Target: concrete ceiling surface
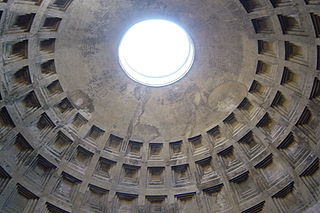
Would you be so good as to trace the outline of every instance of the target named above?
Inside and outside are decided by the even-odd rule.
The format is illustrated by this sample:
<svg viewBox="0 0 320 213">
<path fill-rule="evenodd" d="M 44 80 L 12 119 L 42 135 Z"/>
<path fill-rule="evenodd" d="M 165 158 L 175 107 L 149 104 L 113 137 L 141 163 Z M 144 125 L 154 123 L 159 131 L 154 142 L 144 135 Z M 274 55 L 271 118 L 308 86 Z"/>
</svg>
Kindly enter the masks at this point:
<svg viewBox="0 0 320 213">
<path fill-rule="evenodd" d="M 320 195 L 319 145 L 320 67 L 320 0 L 170 0 L 149 1 L 121 0 L 0 0 L 0 127 L 0 213 L 66 213 L 70 212 L 83 213 L 146 213 L 243 212 L 247 213 L 264 212 L 317 212 Z M 176 83 L 163 87 L 155 88 L 142 85 L 130 79 L 121 68 L 118 59 L 118 46 L 122 37 L 128 28 L 139 21 L 153 18 L 163 18 L 179 24 L 190 34 L 195 46 L 195 61 L 189 73 Z"/>
</svg>

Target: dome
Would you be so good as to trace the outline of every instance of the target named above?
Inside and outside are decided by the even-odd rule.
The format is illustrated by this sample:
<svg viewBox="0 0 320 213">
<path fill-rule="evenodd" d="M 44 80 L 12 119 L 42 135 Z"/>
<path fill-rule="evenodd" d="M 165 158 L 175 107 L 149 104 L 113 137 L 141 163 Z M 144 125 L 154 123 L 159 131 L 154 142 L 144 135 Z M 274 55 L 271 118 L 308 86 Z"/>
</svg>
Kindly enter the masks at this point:
<svg viewBox="0 0 320 213">
<path fill-rule="evenodd" d="M 0 84 L 0 212 L 7 213 L 192 213 L 198 213 L 317 212 L 320 204 L 320 171 L 319 167 L 320 145 L 319 113 L 320 99 L 320 0 L 213 0 L 209 1 L 173 0 L 146 1 L 76 0 L 0 0 L 0 19 L 1 39 Z M 146 20 L 167 20 L 179 26 L 185 31 L 188 51 L 181 60 L 188 62 L 186 71 L 173 82 L 149 84 L 143 83 L 129 74 L 119 54 L 124 36 L 131 27 Z M 169 51 L 167 58 L 178 60 L 178 54 Z M 178 40 L 169 45 L 176 51 Z M 154 32 L 161 28 L 158 24 L 153 24 Z M 167 71 L 164 67 L 160 62 L 156 68 Z"/>
</svg>

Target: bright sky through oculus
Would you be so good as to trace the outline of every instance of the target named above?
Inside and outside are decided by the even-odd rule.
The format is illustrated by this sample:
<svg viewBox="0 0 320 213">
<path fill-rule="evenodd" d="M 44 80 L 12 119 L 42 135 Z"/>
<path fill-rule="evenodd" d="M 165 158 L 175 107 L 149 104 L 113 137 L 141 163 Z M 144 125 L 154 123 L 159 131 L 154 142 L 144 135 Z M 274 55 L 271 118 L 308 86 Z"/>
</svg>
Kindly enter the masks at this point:
<svg viewBox="0 0 320 213">
<path fill-rule="evenodd" d="M 189 70 L 193 62 L 194 56 L 194 48 L 192 40 L 183 28 L 172 22 L 165 20 L 153 19 L 140 22 L 134 25 L 127 31 L 123 37 L 119 47 L 119 58 L 120 64 L 129 77 L 138 82 L 150 86 L 164 86 L 175 82 L 183 77 Z"/>
</svg>

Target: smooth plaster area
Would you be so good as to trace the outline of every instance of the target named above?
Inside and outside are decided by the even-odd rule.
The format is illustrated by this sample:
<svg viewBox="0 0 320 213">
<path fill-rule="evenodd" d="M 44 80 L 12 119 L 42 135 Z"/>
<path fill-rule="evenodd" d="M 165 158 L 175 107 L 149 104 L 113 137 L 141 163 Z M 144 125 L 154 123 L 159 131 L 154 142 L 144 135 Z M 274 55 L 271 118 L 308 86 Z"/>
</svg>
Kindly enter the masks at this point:
<svg viewBox="0 0 320 213">
<path fill-rule="evenodd" d="M 60 26 L 60 33 L 57 39 L 56 63 L 58 75 L 62 76 L 61 81 L 62 86 L 69 94 L 74 103 L 101 126 L 117 135 L 125 136 L 128 132 L 128 128 L 133 128 L 131 137 L 137 140 L 150 141 L 165 141 L 169 142 L 177 138 L 193 136 L 218 123 L 235 109 L 246 95 L 254 74 L 256 41 L 249 38 L 250 34 L 248 23 L 238 13 L 246 13 L 240 10 L 236 13 L 226 7 L 226 3 L 218 1 L 213 1 L 207 4 L 196 4 L 192 1 L 186 1 L 181 5 L 177 2 L 162 1 L 148 5 L 124 4 L 112 2 L 106 4 L 102 1 L 76 1 L 70 10 L 70 14 L 67 21 Z M 151 17 L 160 17 L 175 21 L 187 29 L 195 43 L 196 57 L 190 72 L 178 82 L 161 88 L 149 88 L 133 81 L 126 76 L 119 65 L 117 53 L 119 42 L 124 31 L 133 21 L 150 17 L 150 13 L 155 14 Z M 189 14 L 191 9 L 195 11 L 204 11 L 194 14 Z M 84 11 L 92 11 L 94 16 L 90 13 L 83 16 Z M 91 99 L 81 98 L 81 94 Z M 218 13 L 225 10 L 223 14 Z M 208 10 L 209 6 L 213 10 Z M 175 11 L 179 8 L 180 12 Z M 90 108 L 86 106 L 95 106 Z"/>
</svg>

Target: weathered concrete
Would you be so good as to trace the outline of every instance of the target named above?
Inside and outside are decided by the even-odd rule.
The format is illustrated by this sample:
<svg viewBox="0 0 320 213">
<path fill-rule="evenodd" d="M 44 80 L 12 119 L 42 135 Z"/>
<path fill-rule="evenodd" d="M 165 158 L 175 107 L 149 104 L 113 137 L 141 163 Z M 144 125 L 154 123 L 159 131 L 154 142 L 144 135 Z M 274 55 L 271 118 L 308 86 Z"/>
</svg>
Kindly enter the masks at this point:
<svg viewBox="0 0 320 213">
<path fill-rule="evenodd" d="M 146 212 L 276 212 L 316 212 L 320 196 L 319 143 L 320 68 L 319 64 L 320 0 L 238 0 L 186 1 L 176 0 L 146 1 L 78 0 L 68 1 L 9 0 L 0 2 L 0 31 L 1 35 L 0 64 L 0 212 L 6 213 L 37 212 Z M 164 18 L 175 21 L 185 27 L 195 42 L 196 52 L 195 63 L 187 76 L 175 84 L 160 88 L 150 88 L 134 82 L 128 78 L 120 68 L 117 57 L 117 48 L 122 35 L 133 23 L 149 17 Z"/>
</svg>

